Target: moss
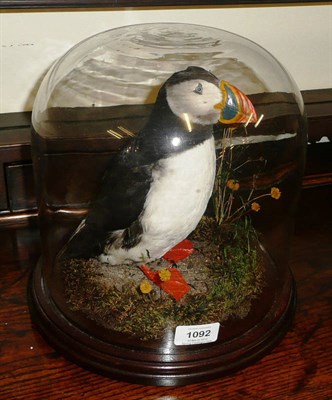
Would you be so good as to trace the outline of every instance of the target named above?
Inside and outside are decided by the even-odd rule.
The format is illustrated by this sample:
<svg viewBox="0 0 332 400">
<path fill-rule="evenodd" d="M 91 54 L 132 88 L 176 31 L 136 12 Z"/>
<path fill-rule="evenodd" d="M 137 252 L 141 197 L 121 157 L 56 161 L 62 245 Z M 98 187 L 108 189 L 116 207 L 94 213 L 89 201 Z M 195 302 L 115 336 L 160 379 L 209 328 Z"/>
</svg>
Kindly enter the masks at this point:
<svg viewBox="0 0 332 400">
<path fill-rule="evenodd" d="M 138 267 L 123 266 L 124 275 L 117 267 L 108 267 L 94 259 L 88 260 L 73 259 L 65 261 L 62 266 L 66 296 L 71 309 L 83 313 L 103 327 L 138 337 L 143 340 L 156 339 L 161 337 L 166 329 L 182 325 L 200 324 L 226 321 L 229 317 L 244 318 L 250 310 L 251 301 L 262 292 L 265 261 L 259 247 L 255 231 L 248 222 L 234 225 L 218 227 L 212 219 L 204 218 L 191 237 L 197 252 L 186 259 L 180 261 L 177 266 L 183 274 L 187 274 L 186 279 L 192 290 L 178 303 L 155 286 L 150 293 L 141 293 L 140 283 L 145 277 Z M 165 261 L 150 262 L 149 267 L 162 268 Z M 118 283 L 109 278 L 110 273 L 122 276 Z"/>
</svg>

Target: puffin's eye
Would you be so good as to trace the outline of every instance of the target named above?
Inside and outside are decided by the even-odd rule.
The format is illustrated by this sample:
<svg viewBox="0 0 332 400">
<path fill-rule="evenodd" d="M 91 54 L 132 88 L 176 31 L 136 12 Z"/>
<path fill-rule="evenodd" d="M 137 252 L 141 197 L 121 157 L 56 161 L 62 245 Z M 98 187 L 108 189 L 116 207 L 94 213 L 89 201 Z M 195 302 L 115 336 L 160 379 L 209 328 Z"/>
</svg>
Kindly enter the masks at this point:
<svg viewBox="0 0 332 400">
<path fill-rule="evenodd" d="M 196 94 L 202 95 L 203 93 L 203 85 L 200 83 L 198 83 L 194 91 Z"/>
</svg>

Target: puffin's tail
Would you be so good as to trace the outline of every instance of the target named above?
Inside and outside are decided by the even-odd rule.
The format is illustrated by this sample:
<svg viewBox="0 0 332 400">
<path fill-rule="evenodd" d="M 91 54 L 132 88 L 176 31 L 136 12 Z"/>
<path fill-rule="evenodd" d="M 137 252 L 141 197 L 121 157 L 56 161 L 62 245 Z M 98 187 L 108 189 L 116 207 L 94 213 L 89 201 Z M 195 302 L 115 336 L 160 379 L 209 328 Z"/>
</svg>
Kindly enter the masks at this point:
<svg viewBox="0 0 332 400">
<path fill-rule="evenodd" d="M 103 234 L 99 231 L 93 229 L 84 223 L 86 222 L 82 220 L 82 222 L 67 243 L 60 252 L 57 258 L 62 260 L 69 259 L 88 259 L 93 258 L 101 254 L 104 248 L 105 238 Z"/>
</svg>

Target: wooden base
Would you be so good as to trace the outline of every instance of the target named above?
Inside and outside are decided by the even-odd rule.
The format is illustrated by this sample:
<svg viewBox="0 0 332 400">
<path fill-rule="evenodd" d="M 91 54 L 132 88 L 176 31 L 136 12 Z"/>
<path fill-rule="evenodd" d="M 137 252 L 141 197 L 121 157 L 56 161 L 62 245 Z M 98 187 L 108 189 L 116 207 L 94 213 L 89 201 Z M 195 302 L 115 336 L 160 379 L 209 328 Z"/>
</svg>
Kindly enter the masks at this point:
<svg viewBox="0 0 332 400">
<path fill-rule="evenodd" d="M 174 346 L 174 333 L 170 330 L 161 341 L 146 342 L 110 331 L 97 335 L 96 330 L 78 323 L 63 313 L 53 301 L 43 277 L 40 261 L 31 278 L 29 285 L 29 304 L 33 320 L 47 341 L 75 363 L 109 377 L 135 383 L 160 386 L 173 386 L 189 384 L 216 378 L 243 368 L 263 357 L 282 339 L 290 324 L 294 313 L 296 298 L 296 290 L 290 271 L 283 272 L 283 278 L 276 276 L 277 270 L 272 274 L 261 297 L 253 302 L 251 311 L 247 317 L 242 320 L 230 320 L 221 326 L 217 342 L 202 345 Z"/>
</svg>

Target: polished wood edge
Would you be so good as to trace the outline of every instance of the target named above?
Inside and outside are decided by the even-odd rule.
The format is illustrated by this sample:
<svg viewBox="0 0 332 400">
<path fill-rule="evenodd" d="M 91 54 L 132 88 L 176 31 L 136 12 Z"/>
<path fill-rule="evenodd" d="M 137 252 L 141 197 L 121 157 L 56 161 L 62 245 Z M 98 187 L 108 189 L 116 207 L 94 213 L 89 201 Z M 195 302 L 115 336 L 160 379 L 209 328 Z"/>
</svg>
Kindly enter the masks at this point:
<svg viewBox="0 0 332 400">
<path fill-rule="evenodd" d="M 263 5 L 284 4 L 297 6 L 303 3 L 309 3 L 330 4 L 327 2 L 322 2 L 319 0 L 210 0 L 208 1 L 202 0 L 123 0 L 44 0 L 0 0 L 0 9 L 23 9 L 56 8 L 118 8 L 133 7 L 137 8 L 146 7 L 160 7 L 199 6 L 238 5 Z"/>
<path fill-rule="evenodd" d="M 23 227 L 29 226 L 36 223 L 38 218 L 38 214 L 37 211 L 33 211 L 29 212 L 13 213 L 8 213 L 0 214 L 0 229 L 14 228 Z"/>
<path fill-rule="evenodd" d="M 303 187 L 307 189 L 308 188 L 327 185 L 332 185 L 332 173 L 322 173 L 324 174 L 308 175 L 304 176 L 303 181 Z"/>
</svg>

